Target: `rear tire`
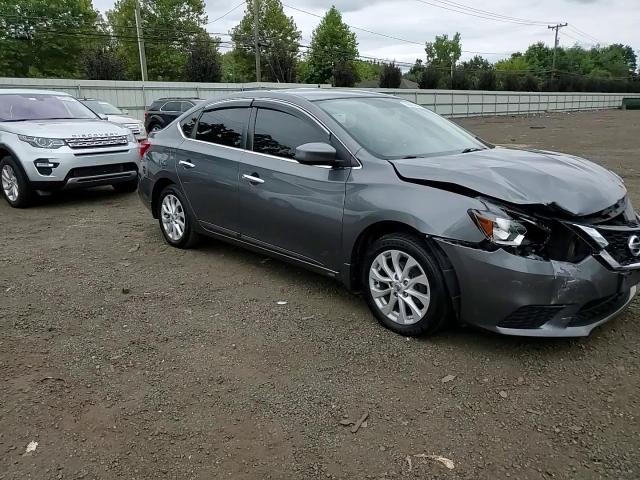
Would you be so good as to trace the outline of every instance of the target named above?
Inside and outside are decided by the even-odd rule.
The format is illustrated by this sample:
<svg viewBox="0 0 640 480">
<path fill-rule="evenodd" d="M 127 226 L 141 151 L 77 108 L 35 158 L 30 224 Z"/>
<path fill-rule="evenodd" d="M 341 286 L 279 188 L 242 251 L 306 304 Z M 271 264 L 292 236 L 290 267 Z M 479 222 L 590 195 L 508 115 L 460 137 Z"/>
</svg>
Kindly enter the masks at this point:
<svg viewBox="0 0 640 480">
<path fill-rule="evenodd" d="M 182 249 L 188 249 L 194 247 L 197 243 L 199 239 L 199 234 L 195 231 L 194 226 L 195 220 L 189 211 L 186 207 L 186 201 L 182 193 L 173 185 L 168 185 L 160 194 L 158 198 L 157 208 L 159 225 L 165 241 L 171 246 Z"/>
<path fill-rule="evenodd" d="M 138 179 L 129 181 L 115 184 L 112 185 L 115 191 L 119 193 L 131 193 L 136 191 L 138 187 Z"/>
<path fill-rule="evenodd" d="M 9 205 L 15 208 L 24 208 L 29 206 L 33 199 L 35 193 L 28 179 L 24 174 L 22 169 L 16 160 L 11 156 L 5 156 L 0 161 L 0 182 L 2 194 Z"/>
<path fill-rule="evenodd" d="M 444 278 L 436 259 L 426 246 L 424 240 L 412 234 L 394 233 L 382 237 L 373 243 L 365 254 L 362 272 L 363 291 L 369 307 L 380 323 L 387 328 L 404 336 L 417 336 L 434 334 L 445 327 L 450 317 L 451 305 Z"/>
</svg>

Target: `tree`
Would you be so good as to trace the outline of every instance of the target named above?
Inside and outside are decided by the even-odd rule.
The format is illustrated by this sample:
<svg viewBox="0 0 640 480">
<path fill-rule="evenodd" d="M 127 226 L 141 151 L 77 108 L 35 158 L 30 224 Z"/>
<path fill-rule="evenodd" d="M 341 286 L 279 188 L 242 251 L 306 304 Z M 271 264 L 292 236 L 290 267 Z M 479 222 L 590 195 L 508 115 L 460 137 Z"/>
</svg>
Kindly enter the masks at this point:
<svg viewBox="0 0 640 480">
<path fill-rule="evenodd" d="M 194 37 L 203 33 L 206 20 L 204 0 L 140 0 L 141 15 L 149 80 L 161 80 L 176 81 L 183 80 L 191 41 Z M 118 53 L 125 59 L 129 79 L 141 79 L 138 46 L 136 41 L 135 18 L 135 0 L 117 0 L 112 9 L 107 12 L 107 19 L 114 34 Z"/>
<path fill-rule="evenodd" d="M 472 76 L 466 73 L 464 69 L 460 67 L 456 67 L 454 71 L 451 80 L 451 88 L 457 90 L 467 90 L 471 88 L 471 84 Z"/>
<path fill-rule="evenodd" d="M 353 87 L 358 80 L 357 73 L 352 62 L 342 62 L 335 65 L 332 77 L 332 82 L 333 86 L 338 87 Z"/>
<path fill-rule="evenodd" d="M 452 39 L 449 39 L 447 34 L 436 36 L 435 41 L 426 43 L 425 50 L 427 58 L 427 63 L 444 71 L 448 71 L 450 79 L 452 79 L 455 66 L 461 55 L 461 38 L 460 33 L 456 32 Z"/>
<path fill-rule="evenodd" d="M 308 57 L 309 68 L 307 81 L 311 83 L 325 83 L 331 80 L 335 72 L 345 73 L 345 65 L 352 65 L 358 56 L 356 36 L 342 20 L 340 12 L 332 5 L 313 32 Z"/>
<path fill-rule="evenodd" d="M 399 88 L 402 80 L 402 73 L 399 67 L 394 64 L 396 63 L 390 63 L 383 66 L 381 71 L 380 76 L 379 84 L 381 88 Z"/>
<path fill-rule="evenodd" d="M 375 80 L 379 80 L 383 67 L 384 66 L 375 61 L 357 60 L 353 62 L 357 77 L 359 81 Z"/>
<path fill-rule="evenodd" d="M 122 80 L 126 79 L 126 66 L 124 60 L 120 57 L 112 46 L 106 45 L 106 46 L 85 50 L 82 55 L 82 62 L 84 66 L 84 71 L 86 79 L 101 80 Z"/>
<path fill-rule="evenodd" d="M 483 71 L 478 78 L 478 82 L 477 87 L 479 90 L 483 90 L 492 91 L 496 89 L 497 81 L 495 70 L 492 68 L 489 70 Z"/>
<path fill-rule="evenodd" d="M 478 54 L 469 60 L 460 63 L 461 70 L 459 73 L 457 68 L 456 70 L 458 79 L 456 80 L 456 75 L 454 72 L 454 83 L 459 86 L 453 86 L 454 89 L 457 88 L 461 89 L 460 84 L 460 77 L 463 76 L 467 79 L 463 81 L 466 85 L 465 89 L 479 89 L 480 77 L 486 72 L 493 69 L 493 67 L 487 60 L 480 56 Z"/>
<path fill-rule="evenodd" d="M 220 82 L 222 75 L 222 60 L 217 45 L 220 40 L 219 38 L 211 39 L 207 33 L 201 33 L 195 37 L 191 44 L 185 69 L 185 80 L 192 82 Z"/>
<path fill-rule="evenodd" d="M 434 89 L 439 87 L 440 81 L 442 77 L 442 73 L 436 66 L 430 65 L 424 69 L 420 78 L 418 82 L 419 88 L 424 89 Z"/>
<path fill-rule="evenodd" d="M 424 71 L 425 67 L 421 59 L 416 59 L 414 64 L 405 75 L 406 79 L 419 83 L 420 78 L 421 78 Z"/>
<path fill-rule="evenodd" d="M 286 17 L 280 0 L 258 0 L 259 38 L 259 44 L 261 52 L 261 76 L 267 80 L 277 82 L 294 82 L 296 78 L 296 64 L 298 59 L 299 45 L 302 36 L 292 17 Z M 255 73 L 254 15 L 253 0 L 247 3 L 244 17 L 231 33 L 237 60 L 245 63 L 244 70 L 248 71 L 254 81 L 256 77 Z"/>
<path fill-rule="evenodd" d="M 94 47 L 101 34 L 98 28 L 99 14 L 92 8 L 90 0 L 1 0 L 0 5 L 0 75 L 15 77 L 39 77 L 78 78 L 83 76 L 84 70 L 80 54 L 86 49 Z"/>
</svg>

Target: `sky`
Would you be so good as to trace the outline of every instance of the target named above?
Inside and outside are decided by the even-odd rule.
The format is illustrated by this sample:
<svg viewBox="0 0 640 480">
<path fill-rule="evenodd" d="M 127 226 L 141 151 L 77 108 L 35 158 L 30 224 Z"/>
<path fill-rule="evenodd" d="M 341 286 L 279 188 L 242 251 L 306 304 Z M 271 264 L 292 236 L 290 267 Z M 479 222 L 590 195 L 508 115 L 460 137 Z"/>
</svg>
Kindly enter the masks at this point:
<svg viewBox="0 0 640 480">
<path fill-rule="evenodd" d="M 484 0 L 480 2 L 476 0 L 283 0 L 285 13 L 294 19 L 303 37 L 303 45 L 310 42 L 312 32 L 320 19 L 299 10 L 322 16 L 333 3 L 342 13 L 344 21 L 350 25 L 405 40 L 392 39 L 355 29 L 360 55 L 412 63 L 418 58 L 425 59 L 424 42 L 433 40 L 435 36 L 446 33 L 450 37 L 460 31 L 462 41 L 463 60 L 474 56 L 476 51 L 492 62 L 509 56 L 512 52 L 525 50 L 528 45 L 540 41 L 553 46 L 554 31 L 547 28 L 547 24 L 569 22 L 569 27 L 560 29 L 560 45 L 569 47 L 577 43 L 587 49 L 596 44 L 621 43 L 631 45 L 640 58 L 640 0 Z M 242 19 L 246 6 L 242 5 L 220 20 L 206 26 L 208 32 L 227 33 Z M 209 22 L 218 18 L 239 4 L 241 0 L 205 0 Z M 93 0 L 94 7 L 103 13 L 113 6 L 113 0 Z M 526 21 L 518 23 L 495 20 L 495 16 L 477 10 Z M 466 14 L 450 10 L 464 10 Z M 479 18 L 489 16 L 494 19 Z"/>
</svg>

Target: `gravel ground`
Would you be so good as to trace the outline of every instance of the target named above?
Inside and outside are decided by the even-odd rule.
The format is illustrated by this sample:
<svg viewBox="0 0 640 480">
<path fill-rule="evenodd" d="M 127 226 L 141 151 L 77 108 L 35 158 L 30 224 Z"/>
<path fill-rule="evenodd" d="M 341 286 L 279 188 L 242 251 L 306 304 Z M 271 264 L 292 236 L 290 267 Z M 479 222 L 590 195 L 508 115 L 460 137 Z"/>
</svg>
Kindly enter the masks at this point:
<svg viewBox="0 0 640 480">
<path fill-rule="evenodd" d="M 640 479 L 640 415 L 639 302 L 586 339 L 543 340 L 510 338 L 459 327 L 429 339 L 406 339 L 381 328 L 369 313 L 364 302 L 331 281 L 282 263 L 211 240 L 194 251 L 179 251 L 165 246 L 158 227 L 135 195 L 117 195 L 107 188 L 50 198 L 27 211 L 13 210 L 0 201 L 3 244 L 0 256 L 0 479 L 210 479 L 359 478 L 518 479 Z M 495 143 L 527 145 L 584 155 L 611 168 L 625 178 L 635 204 L 640 205 L 638 150 L 640 112 L 614 111 L 533 117 L 465 119 L 459 123 Z M 367 412 L 368 417 L 356 434 L 346 422 L 359 420 Z M 451 470 L 431 455 L 446 457 L 456 465 Z M 29 442 L 38 442 L 36 450 L 26 453 Z"/>
</svg>

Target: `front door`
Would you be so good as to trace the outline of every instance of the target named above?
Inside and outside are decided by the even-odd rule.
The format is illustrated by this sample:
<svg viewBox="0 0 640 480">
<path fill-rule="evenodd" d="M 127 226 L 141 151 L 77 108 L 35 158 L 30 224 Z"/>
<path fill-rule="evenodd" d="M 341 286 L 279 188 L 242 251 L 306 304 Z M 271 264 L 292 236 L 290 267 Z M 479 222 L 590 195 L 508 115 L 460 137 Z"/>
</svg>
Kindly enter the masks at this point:
<svg viewBox="0 0 640 480">
<path fill-rule="evenodd" d="M 238 181 L 239 163 L 243 157 L 250 111 L 248 99 L 243 101 L 225 102 L 223 106 L 214 106 L 203 111 L 195 125 L 187 129 L 187 138 L 176 152 L 176 166 L 179 178 L 192 210 L 203 227 L 219 233 L 235 233 L 238 228 Z M 188 118 L 182 122 L 189 122 Z"/>
<path fill-rule="evenodd" d="M 240 232 L 242 236 L 254 242 L 274 249 L 302 261 L 335 271 L 339 270 L 339 256 L 346 181 L 350 173 L 350 168 L 330 168 L 300 164 L 295 159 L 295 148 L 301 144 L 313 142 L 332 142 L 329 133 L 312 119 L 294 108 L 262 100 L 255 102 L 249 129 L 251 149 L 245 153 L 241 163 L 239 181 L 239 196 Z"/>
</svg>

